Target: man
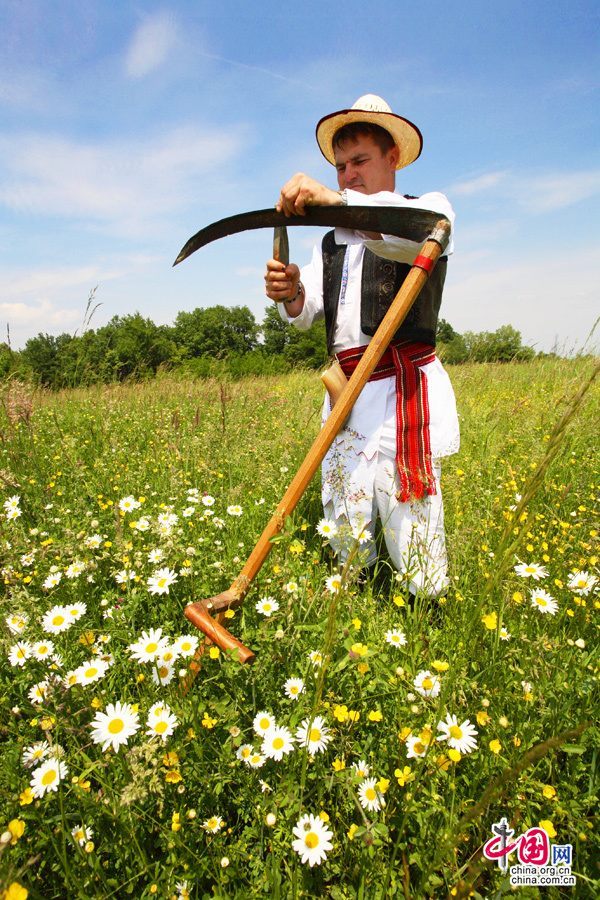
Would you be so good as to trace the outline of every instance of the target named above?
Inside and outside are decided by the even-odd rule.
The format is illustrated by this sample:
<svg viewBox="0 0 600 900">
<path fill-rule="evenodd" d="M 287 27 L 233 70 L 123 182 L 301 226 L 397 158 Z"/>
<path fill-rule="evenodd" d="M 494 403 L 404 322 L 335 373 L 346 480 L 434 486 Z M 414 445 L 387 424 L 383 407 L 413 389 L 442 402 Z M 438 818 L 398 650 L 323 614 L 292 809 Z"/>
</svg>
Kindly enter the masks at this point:
<svg viewBox="0 0 600 900">
<path fill-rule="evenodd" d="M 404 575 L 410 593 L 438 597 L 447 587 L 447 564 L 440 480 L 440 459 L 459 450 L 459 432 L 454 395 L 448 377 L 434 353 L 436 327 L 446 266 L 445 257 L 440 260 L 393 341 L 393 346 L 361 393 L 344 428 L 340 432 L 323 463 L 323 504 L 334 550 L 345 560 L 348 552 L 348 533 L 360 542 L 367 566 L 375 562 L 374 525 L 379 513 L 389 555 L 396 569 Z M 338 228 L 326 235 L 320 248 L 315 248 L 311 262 L 302 269 L 270 259 L 265 278 L 267 296 L 278 303 L 281 318 L 303 330 L 325 316 L 329 352 L 336 355 L 348 376 L 376 329 L 421 247 L 413 242 L 387 235 L 353 232 Z M 310 205 L 365 205 L 414 207 L 440 212 L 453 223 L 454 214 L 446 196 L 435 192 L 412 198 L 395 193 L 395 173 L 419 157 L 423 138 L 414 124 L 395 114 L 381 97 L 365 94 L 352 107 L 322 118 L 317 126 L 317 142 L 326 159 L 336 167 L 339 190 L 333 190 L 302 173 L 295 174 L 282 188 L 276 208 L 287 215 L 304 213 Z M 324 417 L 329 414 L 329 401 L 325 398 Z M 452 241 L 445 252 L 452 253 Z"/>
</svg>

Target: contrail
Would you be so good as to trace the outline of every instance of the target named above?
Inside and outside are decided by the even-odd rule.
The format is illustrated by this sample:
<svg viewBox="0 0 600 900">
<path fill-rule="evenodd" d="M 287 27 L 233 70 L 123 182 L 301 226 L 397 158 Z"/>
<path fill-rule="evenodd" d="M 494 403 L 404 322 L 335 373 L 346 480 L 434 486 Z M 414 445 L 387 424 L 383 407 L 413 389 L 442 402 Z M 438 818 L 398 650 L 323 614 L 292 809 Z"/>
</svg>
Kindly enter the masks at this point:
<svg viewBox="0 0 600 900">
<path fill-rule="evenodd" d="M 303 81 L 285 76 L 262 67 L 248 64 L 227 58 L 219 55 L 201 51 L 196 51 L 198 55 L 246 69 L 262 73 L 271 77 L 307 88 L 311 90 L 317 90 L 316 86 L 307 83 Z"/>
</svg>

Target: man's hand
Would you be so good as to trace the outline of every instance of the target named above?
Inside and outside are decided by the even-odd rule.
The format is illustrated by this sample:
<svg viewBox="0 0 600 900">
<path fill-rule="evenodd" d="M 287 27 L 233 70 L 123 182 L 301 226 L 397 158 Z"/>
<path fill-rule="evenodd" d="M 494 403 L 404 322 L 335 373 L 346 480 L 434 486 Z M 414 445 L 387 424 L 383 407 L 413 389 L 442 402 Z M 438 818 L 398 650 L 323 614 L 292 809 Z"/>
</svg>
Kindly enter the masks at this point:
<svg viewBox="0 0 600 900">
<path fill-rule="evenodd" d="M 297 173 L 282 188 L 276 207 L 277 211 L 282 212 L 287 216 L 296 214 L 305 215 L 305 207 L 319 205 L 342 205 L 342 199 L 338 192 L 330 189 L 304 173 Z"/>
<path fill-rule="evenodd" d="M 266 294 L 272 301 L 279 302 L 294 297 L 297 291 L 300 275 L 300 271 L 297 265 L 293 264 L 285 266 L 282 262 L 272 259 L 267 262 L 267 271 L 265 276 L 266 290 Z"/>
</svg>

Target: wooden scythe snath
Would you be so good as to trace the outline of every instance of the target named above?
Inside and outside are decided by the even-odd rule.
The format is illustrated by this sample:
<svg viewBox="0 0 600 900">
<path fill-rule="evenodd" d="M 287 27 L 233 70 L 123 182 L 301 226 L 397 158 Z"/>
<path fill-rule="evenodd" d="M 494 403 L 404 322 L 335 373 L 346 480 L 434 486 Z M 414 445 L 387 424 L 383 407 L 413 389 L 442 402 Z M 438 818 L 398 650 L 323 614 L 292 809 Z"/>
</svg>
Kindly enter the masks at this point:
<svg viewBox="0 0 600 900">
<path fill-rule="evenodd" d="M 220 237 L 254 228 L 290 225 L 325 225 L 386 234 L 402 237 L 423 246 L 412 267 L 351 377 L 342 388 L 330 414 L 238 576 L 226 591 L 204 600 L 189 604 L 184 611 L 186 618 L 202 631 L 208 640 L 225 651 L 237 651 L 239 662 L 251 662 L 255 655 L 223 626 L 225 612 L 240 605 L 271 549 L 273 538 L 282 531 L 286 518 L 292 513 L 339 431 L 347 419 L 359 395 L 413 304 L 449 240 L 451 223 L 439 214 L 412 208 L 336 206 L 332 207 L 309 207 L 304 216 L 286 216 L 273 210 L 262 210 L 224 219 L 200 231 L 186 243 L 174 264 L 179 263 L 200 247 Z M 198 651 L 190 667 L 190 674 L 183 689 L 188 689 L 200 668 L 200 659 L 206 649 L 206 642 Z"/>
</svg>

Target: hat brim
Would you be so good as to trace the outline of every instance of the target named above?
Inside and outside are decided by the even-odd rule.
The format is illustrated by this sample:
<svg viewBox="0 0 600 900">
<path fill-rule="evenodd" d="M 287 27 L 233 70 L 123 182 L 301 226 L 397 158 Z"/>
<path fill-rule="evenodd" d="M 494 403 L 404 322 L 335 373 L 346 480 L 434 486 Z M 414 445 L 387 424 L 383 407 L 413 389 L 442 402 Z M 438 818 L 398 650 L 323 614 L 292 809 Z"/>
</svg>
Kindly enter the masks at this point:
<svg viewBox="0 0 600 900">
<path fill-rule="evenodd" d="M 316 129 L 316 140 L 326 160 L 335 166 L 335 155 L 333 145 L 334 135 L 344 126 L 352 123 L 365 122 L 378 125 L 388 131 L 399 151 L 397 170 L 408 166 L 418 158 L 422 150 L 423 140 L 420 130 L 411 121 L 393 113 L 375 111 L 351 109 L 345 109 L 333 113 L 322 118 L 318 123 Z"/>
</svg>

